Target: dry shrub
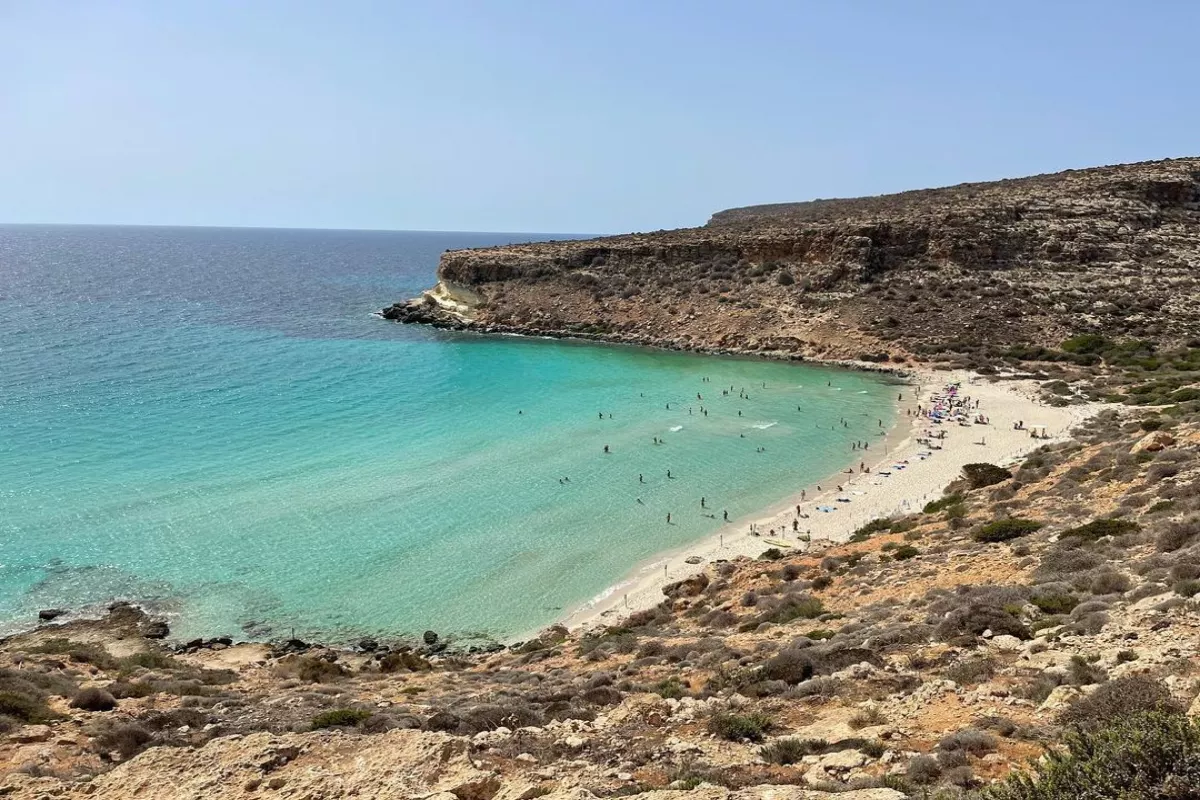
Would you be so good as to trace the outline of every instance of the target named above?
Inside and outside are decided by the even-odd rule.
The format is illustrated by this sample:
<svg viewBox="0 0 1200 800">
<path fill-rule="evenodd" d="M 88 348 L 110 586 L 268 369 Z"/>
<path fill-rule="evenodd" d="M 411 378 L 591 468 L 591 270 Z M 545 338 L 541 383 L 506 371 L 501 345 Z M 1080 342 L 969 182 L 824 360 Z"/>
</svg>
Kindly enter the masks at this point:
<svg viewBox="0 0 1200 800">
<path fill-rule="evenodd" d="M 1091 693 L 1076 700 L 1060 714 L 1059 720 L 1062 724 L 1087 730 L 1093 730 L 1143 712 L 1160 711 L 1178 713 L 1182 710 L 1163 683 L 1148 676 L 1135 674 L 1121 677 L 1104 684 Z"/>
<path fill-rule="evenodd" d="M 71 701 L 70 707 L 83 710 L 97 712 L 105 712 L 116 708 L 117 702 L 113 695 L 102 689 L 92 687 L 80 690 Z"/>
</svg>

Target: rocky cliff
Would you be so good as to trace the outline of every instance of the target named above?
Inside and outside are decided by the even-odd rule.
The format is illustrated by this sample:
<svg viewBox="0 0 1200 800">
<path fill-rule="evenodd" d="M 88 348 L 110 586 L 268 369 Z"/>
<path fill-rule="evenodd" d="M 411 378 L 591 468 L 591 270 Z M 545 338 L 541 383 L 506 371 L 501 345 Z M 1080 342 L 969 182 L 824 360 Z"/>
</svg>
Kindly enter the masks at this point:
<svg viewBox="0 0 1200 800">
<path fill-rule="evenodd" d="M 704 227 L 576 241 L 529 244 L 446 252 L 438 269 L 439 287 L 419 299 L 385 309 L 386 318 L 456 327 L 590 337 L 687 349 L 750 351 L 777 355 L 894 360 L 955 352 L 994 357 L 1015 345 L 1054 345 L 1073 334 L 1095 332 L 1175 344 L 1200 335 L 1200 301 L 1195 288 L 1200 259 L 1200 157 L 1097 168 L 875 197 L 749 207 L 719 212 Z"/>
</svg>

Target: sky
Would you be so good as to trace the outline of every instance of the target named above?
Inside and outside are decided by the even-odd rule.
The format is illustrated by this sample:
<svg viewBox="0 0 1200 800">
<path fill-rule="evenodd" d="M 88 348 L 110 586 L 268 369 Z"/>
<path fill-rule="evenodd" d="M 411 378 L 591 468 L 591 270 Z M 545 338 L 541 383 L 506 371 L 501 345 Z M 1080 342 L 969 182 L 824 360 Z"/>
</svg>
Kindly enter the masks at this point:
<svg viewBox="0 0 1200 800">
<path fill-rule="evenodd" d="M 870 194 L 1124 162 L 1200 154 L 1200 1 L 948 0 L 600 0 L 386 1 L 226 0 L 0 0 L 0 222 L 190 225 L 610 233 L 700 225 L 718 209 L 751 204 Z"/>
</svg>

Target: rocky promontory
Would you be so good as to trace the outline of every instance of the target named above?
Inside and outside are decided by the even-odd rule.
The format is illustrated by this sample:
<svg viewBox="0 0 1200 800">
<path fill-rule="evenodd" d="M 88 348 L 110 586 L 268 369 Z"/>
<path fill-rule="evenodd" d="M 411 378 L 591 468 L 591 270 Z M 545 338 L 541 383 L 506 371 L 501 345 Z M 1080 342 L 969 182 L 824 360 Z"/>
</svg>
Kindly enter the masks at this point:
<svg viewBox="0 0 1200 800">
<path fill-rule="evenodd" d="M 484 331 L 579 337 L 698 350 L 877 361 L 957 353 L 984 358 L 1017 347 L 1051 346 L 1074 334 L 1095 332 L 1174 345 L 1200 335 L 1200 304 L 1196 282 L 1200 259 L 1200 157 L 1114 166 L 865 198 L 748 207 L 719 212 L 703 227 L 579 240 L 516 245 L 446 252 L 438 268 L 438 286 L 417 300 L 399 303 L 382 312 L 389 319 Z"/>
</svg>

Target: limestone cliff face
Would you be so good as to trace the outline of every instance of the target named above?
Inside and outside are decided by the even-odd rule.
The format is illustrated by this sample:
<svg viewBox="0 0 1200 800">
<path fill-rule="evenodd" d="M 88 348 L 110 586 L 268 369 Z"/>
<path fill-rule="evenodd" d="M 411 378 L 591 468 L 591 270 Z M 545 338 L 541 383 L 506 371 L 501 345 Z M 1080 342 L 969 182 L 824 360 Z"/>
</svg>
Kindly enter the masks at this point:
<svg viewBox="0 0 1200 800">
<path fill-rule="evenodd" d="M 872 358 L 1029 344 L 1054 344 L 1072 333 L 1095 331 L 1174 342 L 1200 336 L 1200 308 L 1196 280 L 1200 262 L 1200 157 L 1116 166 L 866 198 L 748 207 L 716 213 L 705 227 L 577 241 L 518 245 L 445 253 L 438 270 L 444 289 L 418 303 L 400 304 L 384 312 L 389 318 L 475 328 L 587 336 L 684 348 Z M 469 307 L 446 316 L 439 306 L 439 295 L 473 293 Z"/>
</svg>

